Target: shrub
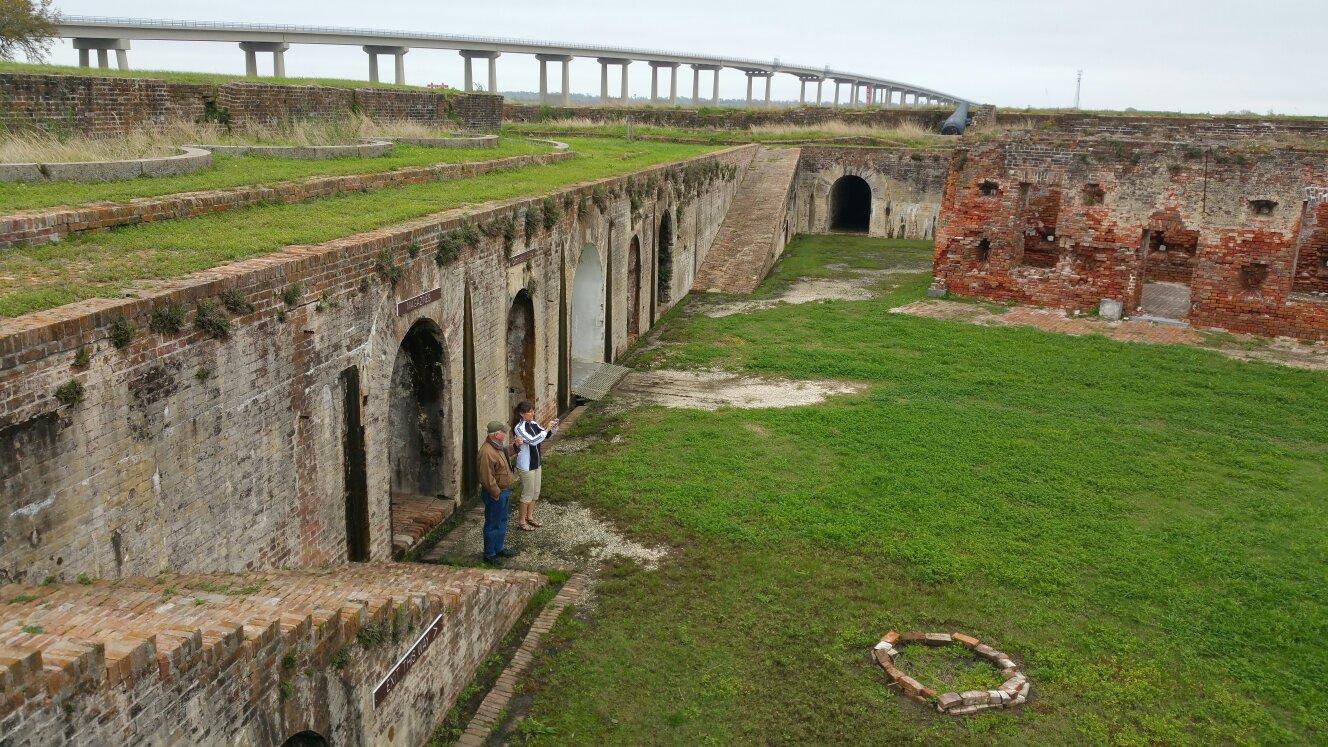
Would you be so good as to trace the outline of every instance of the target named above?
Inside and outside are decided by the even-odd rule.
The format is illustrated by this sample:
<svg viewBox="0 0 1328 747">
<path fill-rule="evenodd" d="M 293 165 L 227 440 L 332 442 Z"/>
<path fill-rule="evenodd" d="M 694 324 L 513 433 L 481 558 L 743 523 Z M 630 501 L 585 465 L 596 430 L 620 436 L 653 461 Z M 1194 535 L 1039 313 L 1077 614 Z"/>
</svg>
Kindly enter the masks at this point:
<svg viewBox="0 0 1328 747">
<path fill-rule="evenodd" d="M 421 248 L 418 242 L 413 241 L 408 245 L 407 250 L 408 256 L 412 259 L 418 258 Z"/>
<path fill-rule="evenodd" d="M 539 205 L 532 205 L 526 211 L 524 217 L 524 229 L 525 235 L 528 239 L 536 235 L 543 224 L 543 208 Z"/>
<path fill-rule="evenodd" d="M 374 268 L 375 273 L 383 280 L 395 286 L 401 276 L 402 272 L 401 268 L 393 263 L 393 255 L 391 249 L 385 247 L 378 254 L 375 261 Z"/>
<path fill-rule="evenodd" d="M 223 291 L 220 296 L 222 303 L 227 311 L 235 315 L 241 315 L 249 313 L 253 311 L 253 305 L 247 301 L 243 294 L 236 288 L 230 288 Z"/>
<path fill-rule="evenodd" d="M 79 348 L 75 355 L 73 362 L 73 366 L 76 368 L 84 369 L 89 366 L 91 357 L 90 352 L 86 346 Z"/>
<path fill-rule="evenodd" d="M 185 309 L 179 304 L 169 304 L 152 310 L 149 319 L 149 328 L 152 332 L 165 335 L 178 333 L 182 327 L 185 317 Z"/>
<path fill-rule="evenodd" d="M 201 383 L 203 383 L 210 379 L 212 375 L 212 371 L 210 367 L 205 366 L 198 369 L 195 374 L 195 378 Z"/>
<path fill-rule="evenodd" d="M 121 316 L 113 320 L 110 326 L 109 337 L 112 344 L 118 349 L 122 349 L 128 346 L 132 342 L 136 331 L 132 324 L 125 317 Z"/>
<path fill-rule="evenodd" d="M 595 185 L 592 189 L 591 196 L 591 200 L 601 212 L 607 211 L 609 204 L 609 197 L 608 190 L 602 185 Z"/>
<path fill-rule="evenodd" d="M 543 228 L 547 231 L 551 230 L 558 222 L 562 218 L 563 211 L 557 200 L 552 197 L 546 197 L 542 204 L 542 212 Z"/>
<path fill-rule="evenodd" d="M 436 263 L 441 266 L 451 262 L 458 254 L 462 245 L 462 241 L 458 234 L 458 231 L 454 230 L 440 235 L 438 243 L 438 248 L 435 258 Z"/>
<path fill-rule="evenodd" d="M 205 299 L 199 301 L 196 307 L 194 319 L 194 328 L 198 331 L 206 334 L 216 339 L 226 339 L 229 335 L 229 319 L 223 316 L 214 303 L 210 300 Z"/>
<path fill-rule="evenodd" d="M 67 406 L 72 406 L 82 401 L 84 394 L 84 388 L 82 384 L 76 380 L 71 380 L 57 387 L 54 394 L 58 401 Z"/>
<path fill-rule="evenodd" d="M 481 237 L 480 232 L 474 224 L 466 219 L 456 230 L 457 236 L 462 245 L 472 248 L 476 248 L 480 245 Z"/>
<path fill-rule="evenodd" d="M 299 302 L 302 291 L 301 285 L 298 282 L 285 287 L 282 292 L 281 299 L 288 308 L 294 308 Z"/>
</svg>

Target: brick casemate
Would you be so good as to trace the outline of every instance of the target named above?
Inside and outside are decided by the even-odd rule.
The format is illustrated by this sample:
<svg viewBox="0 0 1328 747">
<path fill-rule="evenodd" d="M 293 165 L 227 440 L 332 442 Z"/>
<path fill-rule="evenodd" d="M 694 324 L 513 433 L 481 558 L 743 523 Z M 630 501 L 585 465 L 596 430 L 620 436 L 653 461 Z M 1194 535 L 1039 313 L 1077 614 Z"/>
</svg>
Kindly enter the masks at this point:
<svg viewBox="0 0 1328 747">
<path fill-rule="evenodd" d="M 571 151 L 516 156 L 477 162 L 440 164 L 364 174 L 312 177 L 300 180 L 139 198 L 123 202 L 101 202 L 73 208 L 61 207 L 21 212 L 0 217 L 0 248 L 44 243 L 81 233 L 124 225 L 195 217 L 269 202 L 296 203 L 334 195 L 448 179 L 466 178 L 496 171 L 557 162 L 575 157 Z"/>
<path fill-rule="evenodd" d="M 1067 309 L 1095 309 L 1103 298 L 1121 301 L 1128 314 L 1140 308 L 1145 283 L 1164 282 L 1188 286 L 1191 304 L 1186 320 L 1196 326 L 1315 340 L 1328 339 L 1328 189 L 1328 164 L 1321 153 L 1284 148 L 1259 148 L 1018 133 L 956 149 L 946 183 L 937 230 L 934 269 L 936 282 L 955 294 Z"/>
<path fill-rule="evenodd" d="M 391 554 L 391 495 L 401 475 L 418 475 L 426 458 L 439 483 L 425 494 L 465 500 L 465 468 L 479 444 L 485 421 L 510 417 L 509 329 L 518 300 L 530 299 L 533 338 L 519 356 L 529 393 L 546 419 L 568 402 L 574 322 L 601 312 L 595 348 L 611 359 L 627 347 L 634 301 L 642 332 L 688 291 L 697 265 L 704 260 L 755 147 L 742 146 L 560 190 L 546 197 L 514 199 L 449 211 L 314 246 L 299 246 L 170 281 L 144 284 L 138 298 L 98 299 L 0 321 L 0 537 L 0 579 L 31 582 L 89 574 L 92 578 L 317 566 L 344 561 L 351 552 L 350 494 L 363 491 L 368 558 L 385 561 Z M 578 269 L 589 255 L 606 271 L 589 296 L 575 292 Z M 438 419 L 436 430 L 404 447 L 399 427 L 423 414 Z M 436 390 L 426 402 L 409 373 L 423 362 Z M 228 330 L 196 323 L 200 307 L 229 322 Z M 438 249 L 466 226 L 473 226 L 474 243 Z M 424 358 L 416 357 L 406 337 L 427 341 Z M 648 305 L 657 287 L 669 290 L 659 310 Z M 178 330 L 162 322 L 173 310 L 185 317 Z"/>
<path fill-rule="evenodd" d="M 832 216 L 838 208 L 836 187 L 845 176 L 863 179 L 870 191 L 866 233 L 872 236 L 907 239 L 928 239 L 933 237 L 938 210 L 951 161 L 949 148 L 920 149 L 867 147 L 802 146 L 796 188 L 799 206 L 796 231 L 824 234 L 833 230 Z"/>
<path fill-rule="evenodd" d="M 0 743 L 20 745 L 89 744 L 281 744 L 296 734 L 313 732 L 334 744 L 424 744 L 486 656 L 515 622 L 545 579 L 537 574 L 412 564 L 355 563 L 319 570 L 194 576 L 165 576 L 38 586 L 0 585 Z M 415 654 L 404 667 L 403 656 Z"/>
<path fill-rule="evenodd" d="M 496 132 L 502 117 L 502 97 L 479 93 L 453 93 L 377 88 L 354 89 L 312 85 L 286 85 L 243 81 L 218 84 L 178 83 L 159 79 L 86 75 L 39 75 L 3 72 L 0 76 L 0 122 L 10 128 L 37 128 L 59 133 L 72 131 L 97 136 L 120 135 L 177 118 L 188 120 L 224 119 L 234 126 L 267 125 L 298 119 L 339 119 L 361 112 L 375 119 L 400 119 L 473 131 Z"/>
</svg>

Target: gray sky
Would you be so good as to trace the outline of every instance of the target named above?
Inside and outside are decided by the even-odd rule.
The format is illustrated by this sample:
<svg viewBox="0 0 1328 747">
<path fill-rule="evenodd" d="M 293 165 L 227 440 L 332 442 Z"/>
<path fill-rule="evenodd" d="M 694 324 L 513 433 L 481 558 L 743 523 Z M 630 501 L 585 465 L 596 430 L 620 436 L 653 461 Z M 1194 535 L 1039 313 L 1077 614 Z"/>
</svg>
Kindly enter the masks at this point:
<svg viewBox="0 0 1328 747">
<path fill-rule="evenodd" d="M 980 101 L 1009 106 L 1068 106 L 1073 102 L 1075 69 L 1084 68 L 1083 107 L 1223 112 L 1240 110 L 1328 116 L 1328 0 L 1063 0 L 803 1 L 719 2 L 715 0 L 668 0 L 652 3 L 598 0 L 381 1 L 351 0 L 230 0 L 223 2 L 165 0 L 59 0 L 65 14 L 304 24 L 502 36 L 691 51 L 832 67 L 898 79 Z M 234 44 L 135 42 L 129 58 L 132 67 L 242 73 L 243 55 Z M 289 75 L 367 79 L 367 57 L 355 47 L 295 46 L 286 55 Z M 461 84 L 461 60 L 454 51 L 414 50 L 406 57 L 408 82 Z M 509 55 L 499 59 L 500 90 L 537 90 L 539 67 L 531 56 Z M 572 91 L 598 94 L 600 73 L 594 60 L 577 58 L 572 64 Z M 744 96 L 745 76 L 730 69 L 721 77 L 721 96 Z M 649 67 L 639 63 L 630 67 L 632 93 L 649 94 Z M 797 98 L 798 80 L 781 74 L 774 79 L 774 98 Z M 77 53 L 61 42 L 52 52 L 52 62 L 74 65 Z M 680 71 L 679 93 L 690 93 L 690 71 Z"/>
</svg>

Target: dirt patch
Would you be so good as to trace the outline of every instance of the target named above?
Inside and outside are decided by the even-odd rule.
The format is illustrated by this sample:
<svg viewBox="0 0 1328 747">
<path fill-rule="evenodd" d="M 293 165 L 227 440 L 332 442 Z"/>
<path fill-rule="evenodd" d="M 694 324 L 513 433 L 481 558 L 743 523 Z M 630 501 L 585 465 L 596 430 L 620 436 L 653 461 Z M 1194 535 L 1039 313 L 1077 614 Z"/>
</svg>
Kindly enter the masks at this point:
<svg viewBox="0 0 1328 747">
<path fill-rule="evenodd" d="M 700 309 L 701 313 L 714 318 L 772 308 L 785 303 L 793 305 L 830 300 L 848 300 L 852 301 L 869 300 L 877 296 L 877 289 L 883 277 L 896 274 L 910 274 L 925 270 L 925 267 L 900 266 L 878 270 L 848 270 L 853 275 L 843 278 L 803 278 L 792 283 L 780 295 L 767 299 L 731 302 L 706 306 Z M 830 265 L 828 269 L 843 270 L 843 265 Z"/>
<path fill-rule="evenodd" d="M 505 546 L 520 554 L 503 562 L 503 567 L 538 571 L 552 569 L 572 570 L 611 560 L 633 560 L 648 569 L 655 569 L 668 552 L 664 547 L 651 547 L 629 540 L 611 524 L 601 519 L 588 509 L 575 502 L 561 503 L 541 501 L 536 504 L 535 518 L 543 527 L 531 532 L 518 530 L 515 518 L 516 502 L 514 495 Z M 424 558 L 431 563 L 443 561 L 465 563 L 478 560 L 482 552 L 483 506 L 477 506 L 469 511 L 464 520 Z"/>
<path fill-rule="evenodd" d="M 668 407 L 713 410 L 723 407 L 754 408 L 789 407 L 819 404 L 831 395 L 856 393 L 866 390 L 862 384 L 834 381 L 810 381 L 757 377 L 713 370 L 699 371 L 655 370 L 630 372 L 615 388 L 607 404 L 610 412 L 615 413 L 643 405 L 660 405 Z"/>
<path fill-rule="evenodd" d="M 1047 331 L 1073 335 L 1099 334 L 1115 340 L 1156 344 L 1182 344 L 1214 351 L 1238 360 L 1261 361 L 1310 370 L 1328 370 L 1328 344 L 1302 342 L 1286 338 L 1266 338 L 1249 335 L 1200 332 L 1185 325 L 1136 320 L 1111 321 L 1089 316 L 1076 317 L 1059 310 L 1020 306 L 1006 310 L 977 304 L 940 300 L 925 300 L 890 309 L 894 313 L 989 326 L 1030 326 Z"/>
</svg>

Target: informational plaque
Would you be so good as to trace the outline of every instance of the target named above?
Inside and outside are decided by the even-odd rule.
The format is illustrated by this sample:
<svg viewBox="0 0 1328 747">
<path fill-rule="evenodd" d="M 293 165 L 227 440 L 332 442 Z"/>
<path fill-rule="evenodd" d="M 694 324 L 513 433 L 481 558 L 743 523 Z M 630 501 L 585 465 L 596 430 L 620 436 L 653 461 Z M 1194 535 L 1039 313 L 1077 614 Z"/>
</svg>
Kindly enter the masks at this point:
<svg viewBox="0 0 1328 747">
<path fill-rule="evenodd" d="M 376 687 L 374 693 L 374 708 L 378 708 L 391 692 L 406 676 L 413 666 L 426 651 L 440 633 L 443 615 L 439 614 L 425 629 Z"/>
<path fill-rule="evenodd" d="M 397 315 L 400 316 L 420 308 L 427 304 L 437 300 L 441 297 L 441 288 L 435 288 L 424 293 L 402 301 L 397 302 Z"/>
</svg>

